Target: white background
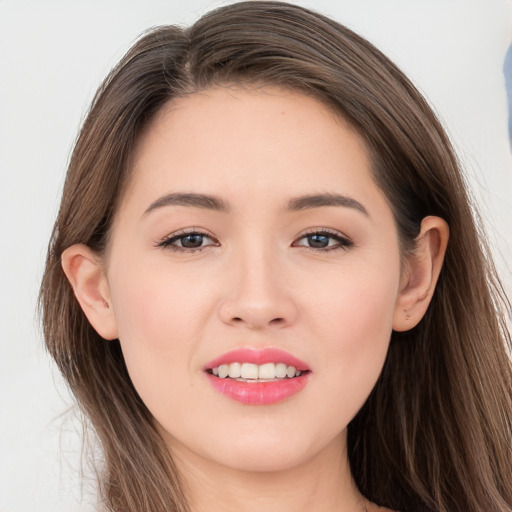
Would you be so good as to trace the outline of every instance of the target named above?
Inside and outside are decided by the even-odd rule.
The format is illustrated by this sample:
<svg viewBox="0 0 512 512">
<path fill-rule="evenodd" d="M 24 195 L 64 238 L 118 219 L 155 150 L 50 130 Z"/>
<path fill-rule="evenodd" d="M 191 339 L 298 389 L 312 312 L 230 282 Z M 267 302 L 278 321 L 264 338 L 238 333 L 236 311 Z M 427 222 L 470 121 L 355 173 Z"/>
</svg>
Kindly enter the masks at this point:
<svg viewBox="0 0 512 512">
<path fill-rule="evenodd" d="M 47 1 L 0 0 L 0 481 L 0 512 L 66 512 L 94 510 L 89 477 L 83 490 L 80 484 L 80 436 L 77 424 L 67 412 L 72 403 L 42 347 L 42 341 L 35 314 L 36 298 L 52 223 L 55 216 L 70 150 L 86 109 L 99 82 L 144 29 L 163 23 L 191 24 L 200 14 L 223 3 L 200 0 L 133 0 Z M 441 117 L 461 157 L 488 228 L 501 274 L 510 295 L 512 280 L 505 263 L 512 260 L 512 162 L 507 135 L 507 111 L 502 69 L 504 57 L 512 35 L 512 4 L 507 0 L 314 0 L 299 3 L 329 14 L 371 40 L 394 60 L 422 90 Z"/>
</svg>

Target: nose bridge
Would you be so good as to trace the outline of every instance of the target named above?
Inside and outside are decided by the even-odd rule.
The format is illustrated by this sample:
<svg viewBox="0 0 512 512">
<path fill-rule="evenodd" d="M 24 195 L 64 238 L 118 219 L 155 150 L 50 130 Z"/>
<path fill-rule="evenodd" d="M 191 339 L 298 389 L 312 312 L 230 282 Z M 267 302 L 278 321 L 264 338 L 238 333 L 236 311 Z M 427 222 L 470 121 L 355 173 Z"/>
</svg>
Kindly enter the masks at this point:
<svg viewBox="0 0 512 512">
<path fill-rule="evenodd" d="M 247 243 L 234 249 L 228 263 L 231 276 L 229 290 L 224 298 L 221 313 L 223 321 L 232 324 L 243 324 L 250 328 L 261 328 L 269 325 L 286 326 L 295 320 L 295 305 L 285 284 L 284 266 L 285 258 L 278 250 L 275 243 L 253 239 Z"/>
<path fill-rule="evenodd" d="M 238 292 L 241 299 L 256 303 L 261 302 L 261 304 L 270 303 L 278 298 L 279 294 L 279 283 L 277 270 L 278 264 L 278 256 L 275 251 L 271 254 L 267 247 L 266 250 L 254 251 L 250 253 L 246 251 L 241 259 L 240 265 L 241 269 L 240 276 L 240 284 Z"/>
</svg>

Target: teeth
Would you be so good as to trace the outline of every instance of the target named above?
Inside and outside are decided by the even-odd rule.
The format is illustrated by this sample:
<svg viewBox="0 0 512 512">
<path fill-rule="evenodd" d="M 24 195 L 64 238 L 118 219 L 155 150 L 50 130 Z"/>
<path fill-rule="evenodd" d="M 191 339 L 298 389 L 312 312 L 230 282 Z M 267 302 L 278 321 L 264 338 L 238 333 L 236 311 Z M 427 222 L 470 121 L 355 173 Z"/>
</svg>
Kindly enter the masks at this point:
<svg viewBox="0 0 512 512">
<path fill-rule="evenodd" d="M 273 363 L 268 363 L 259 366 L 258 374 L 258 378 L 261 379 L 274 379 L 276 376 L 276 365 Z"/>
<path fill-rule="evenodd" d="M 258 365 L 247 363 L 243 363 L 241 367 L 241 377 L 245 379 L 258 379 Z M 236 364 L 238 363 L 233 363 Z"/>
<path fill-rule="evenodd" d="M 218 376 L 221 378 L 225 378 L 228 376 L 229 372 L 229 365 L 225 364 L 218 366 Z"/>
<path fill-rule="evenodd" d="M 280 363 L 276 365 L 276 377 L 278 378 L 282 378 L 286 377 L 287 373 L 287 365 L 283 364 L 284 363 Z"/>
<path fill-rule="evenodd" d="M 223 364 L 212 369 L 212 374 L 221 378 L 230 378 L 244 380 L 272 380 L 297 377 L 301 376 L 301 371 L 292 366 L 288 366 L 283 363 L 267 363 L 259 365 L 248 363 L 240 363 L 237 362 L 229 364 Z"/>
<path fill-rule="evenodd" d="M 241 364 L 239 363 L 233 363 L 229 365 L 229 374 L 228 374 L 230 378 L 237 378 L 241 377 Z"/>
<path fill-rule="evenodd" d="M 296 372 L 296 368 L 292 366 L 289 366 L 287 369 L 287 377 L 290 378 L 294 377 Z"/>
</svg>

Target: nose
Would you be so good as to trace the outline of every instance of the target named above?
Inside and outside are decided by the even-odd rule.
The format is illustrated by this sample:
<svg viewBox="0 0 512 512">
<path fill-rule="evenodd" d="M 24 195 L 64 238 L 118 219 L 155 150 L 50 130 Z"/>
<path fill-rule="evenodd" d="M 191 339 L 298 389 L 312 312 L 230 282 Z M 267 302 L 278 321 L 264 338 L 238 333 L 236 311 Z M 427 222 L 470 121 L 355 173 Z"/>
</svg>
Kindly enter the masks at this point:
<svg viewBox="0 0 512 512">
<path fill-rule="evenodd" d="M 249 254 L 241 255 L 229 264 L 229 284 L 220 305 L 219 314 L 222 321 L 227 325 L 244 327 L 253 330 L 259 330 L 267 328 L 283 328 L 291 325 L 295 322 L 298 313 L 296 303 L 293 298 L 292 287 L 287 281 L 287 274 L 283 267 L 283 263 L 277 255 L 271 251 L 265 251 L 253 251 Z"/>
</svg>

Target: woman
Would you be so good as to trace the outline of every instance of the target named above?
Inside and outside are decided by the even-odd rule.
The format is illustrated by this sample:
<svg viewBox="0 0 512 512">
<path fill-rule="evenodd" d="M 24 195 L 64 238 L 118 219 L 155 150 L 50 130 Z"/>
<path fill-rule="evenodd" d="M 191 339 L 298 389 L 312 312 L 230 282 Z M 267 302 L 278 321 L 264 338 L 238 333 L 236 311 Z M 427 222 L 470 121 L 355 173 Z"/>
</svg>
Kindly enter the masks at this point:
<svg viewBox="0 0 512 512">
<path fill-rule="evenodd" d="M 399 70 L 372 45 L 334 21 L 300 7 L 274 2 L 242 2 L 210 12 L 190 28 L 164 27 L 149 32 L 129 51 L 98 91 L 73 152 L 40 292 L 47 345 L 100 438 L 105 458 L 100 481 L 105 507 L 118 511 L 207 510 L 230 509 L 375 511 L 380 507 L 404 511 L 506 511 L 512 509 L 512 422 L 510 338 L 501 309 L 507 304 L 471 215 L 471 207 L 450 143 L 426 102 Z"/>
</svg>

